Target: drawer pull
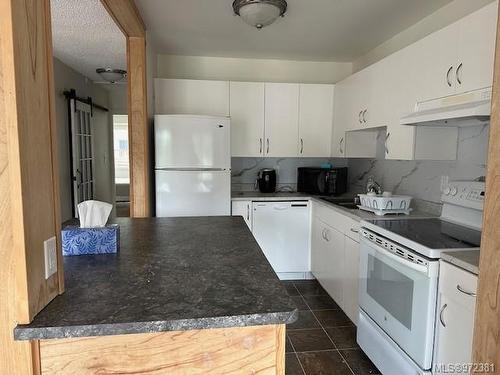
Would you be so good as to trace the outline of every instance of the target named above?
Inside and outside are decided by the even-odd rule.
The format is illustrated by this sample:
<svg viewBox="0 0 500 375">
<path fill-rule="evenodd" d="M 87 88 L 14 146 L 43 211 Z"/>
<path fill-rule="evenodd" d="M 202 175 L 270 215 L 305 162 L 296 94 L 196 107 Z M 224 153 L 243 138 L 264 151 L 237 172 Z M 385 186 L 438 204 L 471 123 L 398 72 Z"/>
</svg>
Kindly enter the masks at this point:
<svg viewBox="0 0 500 375">
<path fill-rule="evenodd" d="M 351 227 L 350 230 L 351 232 L 355 233 L 359 233 L 359 230 Z"/>
<path fill-rule="evenodd" d="M 444 304 L 441 309 L 440 311 L 439 318 L 440 322 L 444 328 L 445 326 L 446 328 L 446 325 L 443 319 L 443 315 L 445 308 L 446 310 L 447 304 Z"/>
<path fill-rule="evenodd" d="M 476 293 L 464 290 L 458 283 L 456 287 L 456 288 L 459 292 L 463 293 L 472 297 L 476 297 L 477 294 Z"/>
</svg>

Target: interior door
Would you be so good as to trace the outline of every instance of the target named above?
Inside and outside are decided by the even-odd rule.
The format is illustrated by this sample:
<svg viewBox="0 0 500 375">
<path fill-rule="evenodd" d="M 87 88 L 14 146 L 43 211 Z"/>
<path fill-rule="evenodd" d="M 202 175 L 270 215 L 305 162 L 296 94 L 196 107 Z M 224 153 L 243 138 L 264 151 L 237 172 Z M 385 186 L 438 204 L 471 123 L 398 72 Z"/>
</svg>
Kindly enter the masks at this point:
<svg viewBox="0 0 500 375">
<path fill-rule="evenodd" d="M 298 124 L 299 98 L 299 85 L 286 83 L 265 83 L 265 156 L 274 157 L 297 157 Z"/>
<path fill-rule="evenodd" d="M 78 211 L 77 207 L 80 202 L 94 199 L 95 188 L 94 169 L 94 161 L 93 144 L 91 128 L 91 122 L 92 118 L 90 105 L 78 101 L 70 98 L 71 143 L 72 159 L 73 202 L 74 217 L 78 217 Z"/>
<path fill-rule="evenodd" d="M 237 157 L 256 157 L 263 156 L 264 148 L 264 120 L 265 116 L 264 111 L 264 83 L 250 82 L 230 82 L 230 105 L 231 127 L 231 155 Z"/>
<path fill-rule="evenodd" d="M 331 153 L 331 141 L 333 117 L 334 93 L 334 85 L 302 84 L 300 86 L 299 113 L 299 133 L 298 152 L 299 156 L 310 157 L 329 157 Z"/>
</svg>

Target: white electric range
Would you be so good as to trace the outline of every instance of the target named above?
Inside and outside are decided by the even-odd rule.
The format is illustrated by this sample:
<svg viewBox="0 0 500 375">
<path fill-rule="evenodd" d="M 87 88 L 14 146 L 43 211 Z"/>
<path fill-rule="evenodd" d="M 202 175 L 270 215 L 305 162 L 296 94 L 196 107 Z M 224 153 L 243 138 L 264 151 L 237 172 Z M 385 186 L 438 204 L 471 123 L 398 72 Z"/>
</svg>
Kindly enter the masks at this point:
<svg viewBox="0 0 500 375">
<path fill-rule="evenodd" d="M 483 182 L 463 181 L 453 181 L 442 191 L 443 208 L 441 218 L 408 218 L 367 220 L 361 222 L 360 239 L 360 277 L 359 298 L 360 312 L 357 335 L 358 344 L 384 375 L 417 374 L 431 374 L 436 315 L 439 261 L 442 252 L 447 251 L 479 249 L 480 244 L 485 187 Z"/>
</svg>

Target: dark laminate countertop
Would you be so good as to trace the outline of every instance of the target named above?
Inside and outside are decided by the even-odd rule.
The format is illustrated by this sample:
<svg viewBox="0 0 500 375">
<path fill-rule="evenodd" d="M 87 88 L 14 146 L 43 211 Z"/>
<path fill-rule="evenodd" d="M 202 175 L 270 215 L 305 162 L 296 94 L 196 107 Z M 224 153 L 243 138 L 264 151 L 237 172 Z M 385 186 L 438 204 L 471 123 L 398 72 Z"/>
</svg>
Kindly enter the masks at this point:
<svg viewBox="0 0 500 375">
<path fill-rule="evenodd" d="M 57 297 L 37 315 L 31 324 L 17 326 L 13 334 L 17 340 L 43 339 L 181 330 L 291 323 L 297 318 L 296 306 L 288 295 L 241 217 L 193 217 L 189 218 L 153 218 L 141 219 L 119 218 L 113 221 L 120 225 L 120 252 L 115 255 L 99 255 L 64 257 L 65 293 Z"/>
</svg>

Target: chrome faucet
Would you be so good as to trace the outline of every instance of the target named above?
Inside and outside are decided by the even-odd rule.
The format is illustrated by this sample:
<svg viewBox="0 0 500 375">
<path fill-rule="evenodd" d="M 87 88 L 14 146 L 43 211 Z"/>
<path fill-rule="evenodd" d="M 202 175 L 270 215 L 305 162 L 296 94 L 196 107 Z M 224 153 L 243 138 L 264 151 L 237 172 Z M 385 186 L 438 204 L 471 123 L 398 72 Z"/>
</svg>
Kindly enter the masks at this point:
<svg viewBox="0 0 500 375">
<path fill-rule="evenodd" d="M 368 179 L 366 187 L 367 193 L 371 193 L 372 192 L 378 195 L 382 194 L 382 189 L 381 185 L 377 182 L 375 181 L 374 176 L 370 176 Z"/>
</svg>

